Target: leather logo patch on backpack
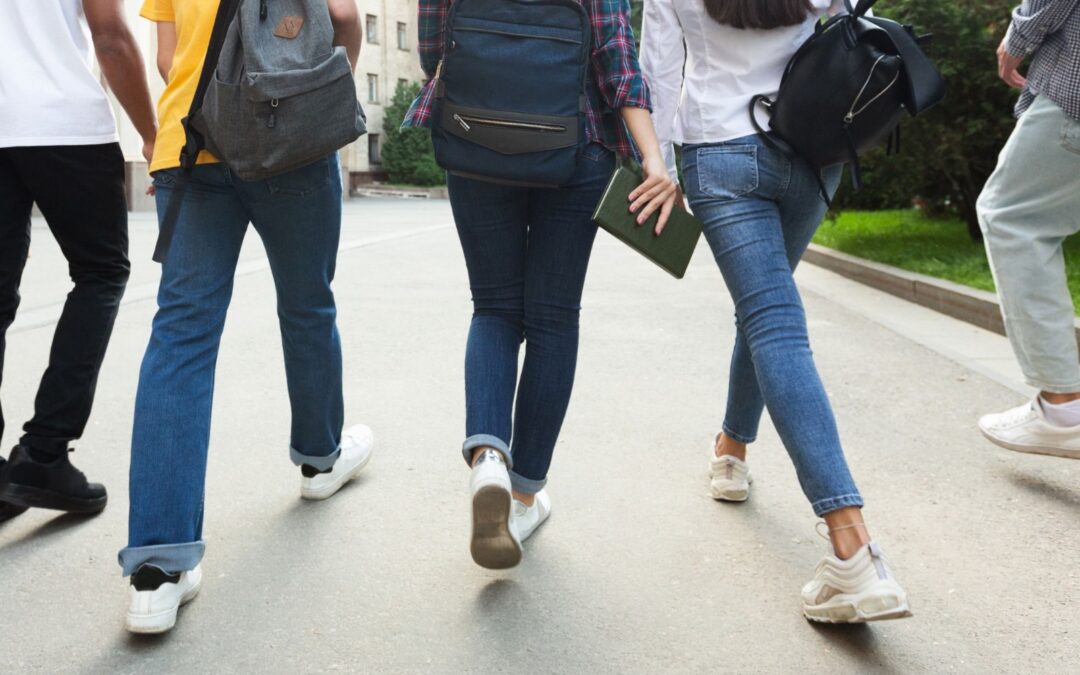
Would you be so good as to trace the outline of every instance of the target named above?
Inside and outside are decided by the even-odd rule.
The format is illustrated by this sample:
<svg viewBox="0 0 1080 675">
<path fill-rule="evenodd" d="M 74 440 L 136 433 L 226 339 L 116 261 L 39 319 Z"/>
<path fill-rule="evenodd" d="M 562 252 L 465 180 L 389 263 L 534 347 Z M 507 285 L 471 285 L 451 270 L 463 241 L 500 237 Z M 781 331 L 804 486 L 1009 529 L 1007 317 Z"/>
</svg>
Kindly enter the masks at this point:
<svg viewBox="0 0 1080 675">
<path fill-rule="evenodd" d="M 296 38 L 299 33 L 304 22 L 304 18 L 299 16 L 284 16 L 274 30 L 273 35 L 283 38 L 290 39 Z"/>
</svg>

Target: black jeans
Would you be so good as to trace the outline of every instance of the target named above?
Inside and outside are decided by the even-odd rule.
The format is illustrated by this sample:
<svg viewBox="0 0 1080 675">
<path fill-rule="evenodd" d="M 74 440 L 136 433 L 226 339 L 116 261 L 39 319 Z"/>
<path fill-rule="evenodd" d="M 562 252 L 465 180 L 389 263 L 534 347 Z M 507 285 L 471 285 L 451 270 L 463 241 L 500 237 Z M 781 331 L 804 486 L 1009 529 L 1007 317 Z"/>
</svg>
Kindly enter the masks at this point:
<svg viewBox="0 0 1080 675">
<path fill-rule="evenodd" d="M 23 445 L 50 454 L 64 454 L 70 441 L 81 437 L 89 416 L 99 372 L 129 274 L 127 216 L 124 188 L 124 160 L 118 143 L 100 145 L 0 148 L 0 382 L 2 377 L 7 328 L 13 323 L 20 300 L 19 287 L 29 250 L 31 208 L 35 201 L 68 261 L 69 275 L 74 283 L 56 327 L 48 365 L 37 394 L 33 418 L 24 427 Z M 4 429 L 3 413 L 0 408 L 0 437 Z"/>
</svg>

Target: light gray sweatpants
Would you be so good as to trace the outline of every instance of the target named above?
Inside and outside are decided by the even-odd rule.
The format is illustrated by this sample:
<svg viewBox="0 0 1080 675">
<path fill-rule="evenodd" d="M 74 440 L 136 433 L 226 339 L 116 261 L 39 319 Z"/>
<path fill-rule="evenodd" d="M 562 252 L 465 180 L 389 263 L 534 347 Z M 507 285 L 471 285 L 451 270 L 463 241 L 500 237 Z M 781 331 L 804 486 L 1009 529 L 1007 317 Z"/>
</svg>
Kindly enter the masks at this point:
<svg viewBox="0 0 1080 675">
<path fill-rule="evenodd" d="M 1080 231 L 1080 124 L 1047 98 L 1040 96 L 1022 116 L 1000 155 L 999 162 L 978 200 L 977 208 L 1009 338 L 1029 385 L 1051 393 L 1080 392 L 1080 365 L 1074 323 L 1075 311 L 1068 288 L 1062 246 L 1065 238 Z"/>
</svg>

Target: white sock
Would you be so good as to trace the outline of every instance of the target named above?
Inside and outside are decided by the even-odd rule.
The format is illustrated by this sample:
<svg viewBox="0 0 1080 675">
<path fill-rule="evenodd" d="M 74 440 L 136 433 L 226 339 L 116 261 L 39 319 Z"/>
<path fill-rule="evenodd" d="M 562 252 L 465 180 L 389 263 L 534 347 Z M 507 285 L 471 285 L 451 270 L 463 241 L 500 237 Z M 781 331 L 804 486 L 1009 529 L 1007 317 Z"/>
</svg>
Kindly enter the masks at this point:
<svg viewBox="0 0 1080 675">
<path fill-rule="evenodd" d="M 1055 426 L 1062 427 L 1069 427 L 1080 426 L 1080 400 L 1076 400 L 1061 404 L 1054 404 L 1050 403 L 1040 396 L 1039 401 L 1043 411 L 1046 421 Z"/>
</svg>

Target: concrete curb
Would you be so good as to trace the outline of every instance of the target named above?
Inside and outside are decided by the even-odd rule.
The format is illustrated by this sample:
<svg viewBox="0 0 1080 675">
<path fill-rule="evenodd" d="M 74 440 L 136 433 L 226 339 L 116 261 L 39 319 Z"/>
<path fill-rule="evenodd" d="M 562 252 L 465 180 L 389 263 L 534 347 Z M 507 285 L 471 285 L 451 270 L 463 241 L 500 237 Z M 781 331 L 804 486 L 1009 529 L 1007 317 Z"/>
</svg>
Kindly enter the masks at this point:
<svg viewBox="0 0 1080 675">
<path fill-rule="evenodd" d="M 853 280 L 979 327 L 1002 335 L 1006 335 L 1000 307 L 996 294 L 856 257 L 812 243 L 804 255 L 803 260 Z M 1075 321 L 1078 343 L 1080 343 L 1080 321 Z"/>
<path fill-rule="evenodd" d="M 443 199 L 448 199 L 448 191 L 446 187 L 426 188 L 395 187 L 380 185 L 371 184 L 354 187 L 350 195 L 354 197 L 384 197 L 407 198 Z"/>
</svg>

